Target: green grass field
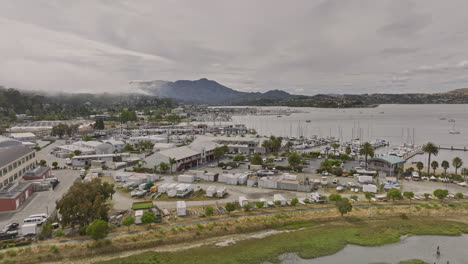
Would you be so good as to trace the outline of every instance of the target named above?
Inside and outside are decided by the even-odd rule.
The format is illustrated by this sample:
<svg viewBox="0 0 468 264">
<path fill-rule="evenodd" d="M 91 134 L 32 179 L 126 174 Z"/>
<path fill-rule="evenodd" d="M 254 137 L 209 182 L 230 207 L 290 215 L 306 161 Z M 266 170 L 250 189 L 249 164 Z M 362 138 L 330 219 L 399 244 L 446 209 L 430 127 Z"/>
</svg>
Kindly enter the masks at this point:
<svg viewBox="0 0 468 264">
<path fill-rule="evenodd" d="M 152 201 L 149 201 L 145 202 L 136 202 L 132 204 L 132 208 L 133 210 L 137 210 L 148 209 L 153 207 L 153 203 Z"/>
<path fill-rule="evenodd" d="M 184 263 L 199 264 L 213 264 L 226 263 L 230 264 L 245 263 L 260 263 L 264 261 L 278 261 L 277 257 L 282 254 L 292 252 L 298 253 L 301 258 L 313 258 L 326 255 L 334 254 L 348 244 L 354 244 L 364 246 L 376 246 L 398 242 L 403 235 L 460 235 L 468 232 L 468 225 L 461 223 L 433 219 L 415 218 L 405 220 L 395 217 L 382 220 L 372 220 L 349 217 L 341 220 L 329 222 L 295 223 L 290 226 L 281 227 L 284 229 L 291 229 L 296 231 L 279 234 L 260 239 L 251 239 L 242 241 L 227 247 L 205 246 L 177 252 L 149 252 L 124 258 L 116 259 L 98 263 L 102 264 L 151 264 L 155 263 L 176 264 Z M 402 262 L 416 264 L 416 260 L 410 260 L 414 262 Z"/>
</svg>

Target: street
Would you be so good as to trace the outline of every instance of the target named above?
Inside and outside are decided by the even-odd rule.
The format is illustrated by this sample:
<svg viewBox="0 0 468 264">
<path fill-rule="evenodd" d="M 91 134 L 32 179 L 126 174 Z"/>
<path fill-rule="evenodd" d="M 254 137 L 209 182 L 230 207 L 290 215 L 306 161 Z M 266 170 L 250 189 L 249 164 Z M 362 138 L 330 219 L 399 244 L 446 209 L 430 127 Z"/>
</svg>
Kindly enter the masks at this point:
<svg viewBox="0 0 468 264">
<path fill-rule="evenodd" d="M 79 170 L 74 170 L 66 169 L 64 170 L 52 170 L 52 175 L 60 180 L 60 182 L 55 189 L 43 192 L 37 192 L 33 193 L 26 203 L 16 211 L 12 212 L 4 212 L 0 213 L 0 228 L 11 222 L 18 222 L 21 226 L 23 219 L 24 219 L 33 214 L 47 213 L 49 215 L 55 210 L 55 202 L 63 196 L 74 182 L 79 178 Z M 64 160 L 59 159 L 50 154 L 50 153 L 57 144 L 62 144 L 64 140 L 59 140 L 35 153 L 38 161 L 42 159 L 46 160 L 49 167 L 53 161 L 59 162 L 59 166 L 65 166 Z"/>
</svg>

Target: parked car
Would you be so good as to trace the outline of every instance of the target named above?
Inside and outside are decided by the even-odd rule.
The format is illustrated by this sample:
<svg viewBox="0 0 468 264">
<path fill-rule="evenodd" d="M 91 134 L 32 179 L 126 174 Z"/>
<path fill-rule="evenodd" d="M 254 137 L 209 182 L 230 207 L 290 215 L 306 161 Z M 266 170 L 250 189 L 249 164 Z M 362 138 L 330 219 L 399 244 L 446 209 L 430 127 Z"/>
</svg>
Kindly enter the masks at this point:
<svg viewBox="0 0 468 264">
<path fill-rule="evenodd" d="M 15 231 L 0 232 L 0 240 L 3 240 L 15 238 L 18 234 L 18 231 L 14 230 Z"/>
<path fill-rule="evenodd" d="M 6 225 L 1 231 L 2 232 L 14 231 L 18 229 L 19 228 L 19 224 L 17 223 L 10 223 Z"/>
</svg>

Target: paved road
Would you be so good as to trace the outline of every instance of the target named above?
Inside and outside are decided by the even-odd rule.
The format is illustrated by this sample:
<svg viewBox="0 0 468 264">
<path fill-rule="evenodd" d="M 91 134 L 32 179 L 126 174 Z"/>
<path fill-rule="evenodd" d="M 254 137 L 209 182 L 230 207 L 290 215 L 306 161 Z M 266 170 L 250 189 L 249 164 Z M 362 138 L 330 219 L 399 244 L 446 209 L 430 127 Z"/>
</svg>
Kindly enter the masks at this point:
<svg viewBox="0 0 468 264">
<path fill-rule="evenodd" d="M 21 224 L 23 219 L 28 217 L 30 215 L 35 214 L 46 213 L 50 214 L 55 208 L 55 204 L 56 200 L 60 199 L 67 191 L 74 181 L 79 178 L 79 172 L 74 170 L 54 170 L 53 173 L 60 181 L 60 182 L 54 190 L 52 190 L 41 192 L 35 192 L 25 205 L 24 205 L 19 209 L 14 212 L 10 212 L 0 213 L 0 228 L 1 228 L 8 223 L 12 222 L 16 222 Z"/>
<path fill-rule="evenodd" d="M 36 153 L 36 156 L 38 161 L 43 160 L 45 160 L 50 167 L 54 161 L 58 162 L 58 166 L 61 167 L 67 166 L 65 164 L 65 159 L 56 158 L 54 155 L 50 154 L 54 149 L 56 147 L 65 144 L 65 140 L 58 140 L 53 143 L 47 146 Z"/>
<path fill-rule="evenodd" d="M 284 210 L 279 211 L 257 212 L 252 212 L 248 214 L 236 215 L 229 215 L 213 219 L 207 218 L 190 222 L 182 223 L 178 224 L 166 225 L 162 227 L 165 230 L 170 230 L 172 227 L 189 226 L 220 221 L 229 219 L 233 219 L 242 218 L 248 216 L 257 216 L 274 215 L 280 213 L 289 213 L 311 211 L 320 211 L 334 209 L 337 207 L 330 204 L 330 206 L 317 207 L 309 208 L 295 208 Z M 80 239 L 75 239 L 50 242 L 46 241 L 42 242 L 38 244 L 34 244 L 31 246 L 46 245 L 59 245 L 68 244 L 79 243 L 93 240 L 90 238 L 84 238 Z M 400 203 L 396 204 L 386 203 L 380 204 L 361 204 L 353 205 L 353 207 L 358 208 L 381 207 L 390 207 L 388 206 L 396 207 L 412 205 L 415 205 L 415 203 Z M 112 234 L 106 238 L 114 238 L 143 233 L 148 232 L 146 229 L 141 231 L 135 231 L 126 233 Z M 468 203 L 464 202 L 451 202 L 457 204 L 468 204 Z M 4 250 L 0 250 L 0 252 L 7 250 L 5 248 Z"/>
</svg>

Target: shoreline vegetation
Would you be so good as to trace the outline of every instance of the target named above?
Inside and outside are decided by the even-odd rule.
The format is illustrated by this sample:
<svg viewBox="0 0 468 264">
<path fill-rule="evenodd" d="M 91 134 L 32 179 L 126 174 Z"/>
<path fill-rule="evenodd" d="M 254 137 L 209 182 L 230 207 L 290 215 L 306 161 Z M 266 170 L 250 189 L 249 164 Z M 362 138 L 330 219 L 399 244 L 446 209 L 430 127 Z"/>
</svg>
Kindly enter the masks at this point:
<svg viewBox="0 0 468 264">
<path fill-rule="evenodd" d="M 10 255 L 7 250 L 2 253 L 3 260 L 14 261 L 9 263 L 88 263 L 109 264 L 146 263 L 189 263 L 193 264 L 228 263 L 260 263 L 266 261 L 276 262 L 278 256 L 287 253 L 296 253 L 303 258 L 312 258 L 334 254 L 349 244 L 365 246 L 376 246 L 399 242 L 402 236 L 421 235 L 460 235 L 468 232 L 468 204 L 433 203 L 435 204 L 421 204 L 392 206 L 388 204 L 376 207 L 356 207 L 345 217 L 341 217 L 337 209 L 328 209 L 313 211 L 283 212 L 279 211 L 268 215 L 248 215 L 217 219 L 205 218 L 211 222 L 186 223 L 180 222 L 178 226 L 153 225 L 151 229 L 111 235 L 106 240 L 94 241 L 89 240 L 81 241 L 51 240 L 31 246 L 17 249 Z"/>
</svg>

